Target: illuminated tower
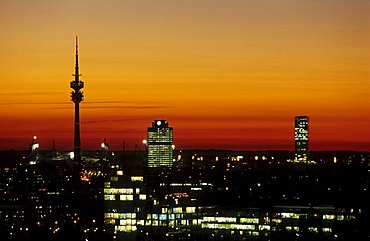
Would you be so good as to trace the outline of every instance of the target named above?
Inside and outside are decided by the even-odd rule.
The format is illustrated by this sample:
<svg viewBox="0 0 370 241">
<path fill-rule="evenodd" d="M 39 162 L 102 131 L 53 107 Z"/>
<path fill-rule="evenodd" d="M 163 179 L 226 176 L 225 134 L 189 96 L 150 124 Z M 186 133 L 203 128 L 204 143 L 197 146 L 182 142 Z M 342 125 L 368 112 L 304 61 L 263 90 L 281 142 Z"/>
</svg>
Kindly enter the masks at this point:
<svg viewBox="0 0 370 241">
<path fill-rule="evenodd" d="M 173 161 L 173 128 L 169 126 L 167 121 L 163 120 L 156 120 L 152 123 L 152 127 L 148 127 L 148 138 L 147 142 L 148 148 L 148 168 L 155 167 L 172 167 Z"/>
<path fill-rule="evenodd" d="M 296 116 L 295 119 L 295 161 L 302 162 L 304 162 L 308 160 L 309 150 L 308 143 L 309 145 L 309 135 L 308 131 L 309 123 L 309 117 L 307 116 Z"/>
<path fill-rule="evenodd" d="M 80 118 L 79 105 L 82 100 L 83 102 L 83 92 L 80 90 L 84 87 L 84 83 L 78 78 L 82 75 L 79 74 L 78 53 L 78 40 L 76 35 L 76 44 L 75 65 L 75 73 L 72 75 L 76 78 L 74 80 L 70 82 L 70 86 L 73 90 L 71 93 L 71 99 L 75 104 L 75 109 L 74 130 L 74 158 L 76 161 L 80 161 L 81 140 L 80 135 Z"/>
</svg>

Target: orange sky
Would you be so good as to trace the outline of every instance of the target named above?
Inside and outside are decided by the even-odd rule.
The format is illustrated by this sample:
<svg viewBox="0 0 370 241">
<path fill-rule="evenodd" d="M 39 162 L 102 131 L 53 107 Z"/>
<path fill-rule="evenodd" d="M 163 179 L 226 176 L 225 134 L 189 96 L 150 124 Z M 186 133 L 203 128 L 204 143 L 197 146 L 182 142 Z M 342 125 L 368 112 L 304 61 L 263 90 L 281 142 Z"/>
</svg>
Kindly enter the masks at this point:
<svg viewBox="0 0 370 241">
<path fill-rule="evenodd" d="M 283 0 L 250 0 L 216 1 L 212 0 L 152 1 L 67 0 L 61 1 L 37 0 L 1 0 L 0 5 L 0 108 L 0 149 L 26 149 L 33 136 L 37 135 L 42 149 L 50 149 L 54 138 L 58 150 L 69 150 L 73 148 L 73 104 L 70 100 L 69 82 L 73 79 L 75 36 L 79 35 L 80 70 L 85 86 L 85 100 L 81 104 L 81 127 L 82 149 L 97 149 L 105 137 L 113 149 L 121 149 L 123 139 L 127 149 L 133 149 L 136 143 L 140 149 L 142 139 L 146 139 L 146 130 L 154 119 L 166 119 L 174 129 L 174 142 L 178 148 L 279 149 L 294 150 L 294 115 L 310 115 L 310 144 L 312 150 L 345 149 L 370 151 L 370 1 L 366 0 Z"/>
</svg>

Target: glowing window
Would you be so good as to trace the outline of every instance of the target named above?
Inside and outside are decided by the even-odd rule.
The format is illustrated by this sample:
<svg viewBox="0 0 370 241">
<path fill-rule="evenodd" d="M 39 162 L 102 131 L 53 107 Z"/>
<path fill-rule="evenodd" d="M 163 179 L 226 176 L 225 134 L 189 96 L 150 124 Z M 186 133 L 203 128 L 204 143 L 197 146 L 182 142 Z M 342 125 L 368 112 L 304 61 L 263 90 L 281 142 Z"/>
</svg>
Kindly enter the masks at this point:
<svg viewBox="0 0 370 241">
<path fill-rule="evenodd" d="M 115 195 L 104 195 L 104 200 L 115 200 Z"/>
<path fill-rule="evenodd" d="M 125 201 L 132 201 L 133 199 L 133 195 L 127 195 L 123 194 L 125 195 L 120 195 L 120 200 Z"/>
<path fill-rule="evenodd" d="M 131 181 L 143 181 L 143 176 L 132 176 L 131 179 Z"/>
</svg>

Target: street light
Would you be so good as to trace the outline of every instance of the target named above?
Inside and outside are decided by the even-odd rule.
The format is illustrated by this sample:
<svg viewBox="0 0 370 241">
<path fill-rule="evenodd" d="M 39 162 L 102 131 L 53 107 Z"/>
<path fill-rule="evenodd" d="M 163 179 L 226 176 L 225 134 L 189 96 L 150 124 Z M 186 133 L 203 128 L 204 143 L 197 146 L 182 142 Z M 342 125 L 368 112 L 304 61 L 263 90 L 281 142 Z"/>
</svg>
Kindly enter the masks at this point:
<svg viewBox="0 0 370 241">
<path fill-rule="evenodd" d="M 146 152 L 147 150 L 147 140 L 144 139 L 142 142 L 144 146 Z"/>
</svg>

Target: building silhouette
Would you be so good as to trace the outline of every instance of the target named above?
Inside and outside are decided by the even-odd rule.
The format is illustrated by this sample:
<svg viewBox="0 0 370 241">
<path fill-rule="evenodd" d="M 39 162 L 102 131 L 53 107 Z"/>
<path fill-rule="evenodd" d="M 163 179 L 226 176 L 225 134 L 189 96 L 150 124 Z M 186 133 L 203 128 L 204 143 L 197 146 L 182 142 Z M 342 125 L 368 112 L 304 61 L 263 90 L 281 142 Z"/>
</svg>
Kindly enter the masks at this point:
<svg viewBox="0 0 370 241">
<path fill-rule="evenodd" d="M 308 160 L 309 152 L 309 117 L 307 116 L 296 116 L 295 119 L 295 161 L 302 162 L 304 162 Z"/>
<path fill-rule="evenodd" d="M 75 65 L 75 73 L 72 75 L 76 78 L 74 80 L 70 82 L 70 86 L 73 90 L 71 93 L 71 99 L 74 103 L 75 104 L 74 123 L 74 160 L 78 163 L 80 162 L 81 156 L 81 148 L 80 127 L 80 116 L 79 105 L 82 100 L 83 102 L 83 93 L 81 90 L 84 86 L 84 82 L 79 79 L 80 75 L 79 73 L 78 52 L 78 39 L 76 35 L 76 44 Z"/>
<path fill-rule="evenodd" d="M 151 127 L 148 128 L 148 138 L 147 142 L 148 146 L 148 168 L 159 167 L 171 167 L 173 163 L 173 128 L 169 126 L 168 122 L 165 120 L 154 120 Z"/>
</svg>

